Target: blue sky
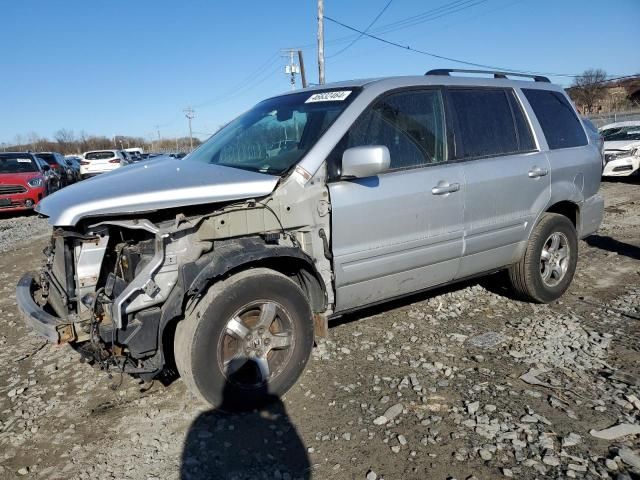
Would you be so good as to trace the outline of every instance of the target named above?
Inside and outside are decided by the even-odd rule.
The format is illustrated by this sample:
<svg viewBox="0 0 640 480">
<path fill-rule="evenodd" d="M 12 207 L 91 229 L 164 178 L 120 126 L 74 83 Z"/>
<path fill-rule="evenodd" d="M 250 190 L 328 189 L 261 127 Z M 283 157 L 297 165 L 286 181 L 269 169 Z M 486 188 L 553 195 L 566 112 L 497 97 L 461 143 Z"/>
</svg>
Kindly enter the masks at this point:
<svg viewBox="0 0 640 480">
<path fill-rule="evenodd" d="M 95 0 L 0 0 L 3 36 L 0 45 L 0 142 L 10 142 L 33 131 L 48 138 L 61 128 L 101 135 L 156 135 L 156 124 L 163 136 L 185 135 L 188 130 L 182 110 L 192 104 L 196 112 L 193 129 L 203 138 L 259 100 L 289 89 L 280 50 L 289 47 L 303 48 L 309 80 L 316 83 L 316 0 L 235 1 Z M 454 58 L 516 69 L 575 74 L 592 67 L 602 68 L 614 76 L 639 72 L 640 0 L 613 0 L 609 2 L 569 0 L 460 0 L 451 6 L 452 0 L 394 0 L 371 30 L 447 5 L 460 10 L 419 24 L 379 35 L 387 39 Z M 326 81 L 391 75 L 420 74 L 431 68 L 462 66 L 409 52 L 364 37 L 339 55 L 332 57 L 355 37 L 352 32 L 326 22 Z M 325 14 L 364 30 L 389 0 L 325 0 Z M 556 82 L 567 85 L 571 78 L 555 77 Z"/>
</svg>

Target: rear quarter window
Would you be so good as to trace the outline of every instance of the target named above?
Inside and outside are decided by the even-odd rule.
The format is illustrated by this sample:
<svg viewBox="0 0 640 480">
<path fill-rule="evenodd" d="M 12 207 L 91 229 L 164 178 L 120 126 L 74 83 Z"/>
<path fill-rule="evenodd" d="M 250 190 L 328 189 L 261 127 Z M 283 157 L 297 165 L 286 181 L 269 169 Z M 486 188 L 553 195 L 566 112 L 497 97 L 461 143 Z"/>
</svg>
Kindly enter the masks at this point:
<svg viewBox="0 0 640 480">
<path fill-rule="evenodd" d="M 580 121 L 570 103 L 562 93 L 548 90 L 528 89 L 521 89 L 531 106 L 540 124 L 550 149 L 558 149 L 575 147 L 587 145 L 588 140 Z"/>
</svg>

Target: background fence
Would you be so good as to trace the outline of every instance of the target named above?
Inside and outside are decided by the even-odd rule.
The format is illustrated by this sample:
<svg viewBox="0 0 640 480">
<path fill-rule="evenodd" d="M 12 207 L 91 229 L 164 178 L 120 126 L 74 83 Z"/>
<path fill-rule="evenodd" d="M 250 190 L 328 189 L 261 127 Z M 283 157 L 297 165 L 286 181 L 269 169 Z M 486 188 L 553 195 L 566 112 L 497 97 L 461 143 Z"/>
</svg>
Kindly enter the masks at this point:
<svg viewBox="0 0 640 480">
<path fill-rule="evenodd" d="M 629 121 L 640 121 L 640 109 L 631 111 L 614 113 L 586 115 L 597 127 L 601 127 L 607 124 L 616 122 Z"/>
</svg>

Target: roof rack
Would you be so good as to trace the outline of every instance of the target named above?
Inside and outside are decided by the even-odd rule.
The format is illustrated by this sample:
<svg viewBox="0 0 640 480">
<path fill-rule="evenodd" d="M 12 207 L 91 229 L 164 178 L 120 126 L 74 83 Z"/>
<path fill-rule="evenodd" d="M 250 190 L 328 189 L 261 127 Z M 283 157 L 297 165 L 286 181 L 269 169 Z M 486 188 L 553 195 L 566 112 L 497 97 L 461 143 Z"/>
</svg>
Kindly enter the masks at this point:
<svg viewBox="0 0 640 480">
<path fill-rule="evenodd" d="M 467 73 L 486 74 L 490 74 L 497 79 L 506 79 L 511 76 L 531 78 L 536 82 L 541 82 L 550 83 L 549 78 L 545 76 L 528 74 L 509 72 L 485 70 L 454 69 L 434 69 L 426 72 L 425 75 L 446 76 L 450 76 L 450 73 Z"/>
</svg>

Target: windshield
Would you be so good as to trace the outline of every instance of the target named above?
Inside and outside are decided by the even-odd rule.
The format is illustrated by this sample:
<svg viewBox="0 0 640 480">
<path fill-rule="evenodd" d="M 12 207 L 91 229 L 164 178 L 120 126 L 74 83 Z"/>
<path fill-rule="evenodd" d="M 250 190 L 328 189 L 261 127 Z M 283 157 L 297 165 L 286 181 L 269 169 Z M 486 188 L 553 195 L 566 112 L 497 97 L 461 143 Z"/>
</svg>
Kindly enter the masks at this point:
<svg viewBox="0 0 640 480">
<path fill-rule="evenodd" d="M 35 162 L 30 156 L 22 154 L 0 154 L 0 173 L 21 173 L 38 172 L 39 170 Z"/>
<path fill-rule="evenodd" d="M 640 140 L 640 125 L 632 126 L 611 128 L 603 130 L 601 133 L 605 141 L 633 141 Z"/>
<path fill-rule="evenodd" d="M 220 165 L 276 175 L 280 175 L 298 163 L 357 95 L 355 87 L 338 91 L 304 92 L 273 98 L 262 102 L 224 127 L 184 160 Z"/>
</svg>

